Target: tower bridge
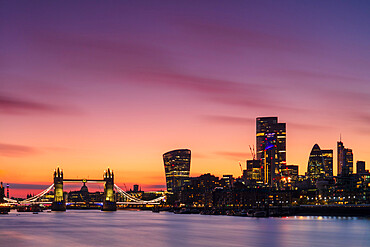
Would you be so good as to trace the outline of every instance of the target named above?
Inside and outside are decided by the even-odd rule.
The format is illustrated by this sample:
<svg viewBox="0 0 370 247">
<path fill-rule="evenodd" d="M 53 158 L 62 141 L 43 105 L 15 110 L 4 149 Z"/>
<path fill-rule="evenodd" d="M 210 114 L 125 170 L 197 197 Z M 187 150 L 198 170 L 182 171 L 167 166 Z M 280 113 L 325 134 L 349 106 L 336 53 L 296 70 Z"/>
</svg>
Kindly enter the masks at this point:
<svg viewBox="0 0 370 247">
<path fill-rule="evenodd" d="M 102 209 L 104 211 L 116 211 L 116 204 L 115 195 L 113 190 L 114 184 L 114 173 L 108 167 L 108 171 L 104 171 L 103 180 L 97 179 L 64 179 L 63 175 L 63 171 L 58 167 L 54 172 L 54 200 L 52 204 L 52 211 L 66 211 L 66 204 L 63 191 L 63 182 L 86 182 L 105 183 L 104 188 L 103 204 Z"/>
<path fill-rule="evenodd" d="M 117 208 L 117 204 L 147 205 L 155 205 L 159 204 L 165 200 L 165 196 L 164 193 L 159 197 L 149 201 L 142 200 L 131 195 L 126 192 L 114 183 L 114 175 L 113 171 L 108 168 L 103 175 L 103 179 L 82 179 L 64 178 L 63 170 L 58 167 L 55 171 L 54 169 L 53 179 L 54 183 L 46 189 L 38 194 L 34 196 L 21 201 L 14 200 L 9 198 L 6 198 L 5 195 L 0 195 L 0 204 L 2 201 L 9 204 L 17 205 L 32 204 L 49 204 L 46 202 L 40 202 L 40 199 L 46 194 L 54 188 L 54 196 L 51 208 L 54 211 L 65 211 L 67 203 L 64 194 L 63 187 L 64 183 L 73 183 L 77 182 L 88 183 L 104 183 L 103 203 L 102 201 L 97 204 L 102 204 L 102 211 L 115 211 Z M 115 191 L 128 200 L 125 202 L 116 202 Z"/>
</svg>

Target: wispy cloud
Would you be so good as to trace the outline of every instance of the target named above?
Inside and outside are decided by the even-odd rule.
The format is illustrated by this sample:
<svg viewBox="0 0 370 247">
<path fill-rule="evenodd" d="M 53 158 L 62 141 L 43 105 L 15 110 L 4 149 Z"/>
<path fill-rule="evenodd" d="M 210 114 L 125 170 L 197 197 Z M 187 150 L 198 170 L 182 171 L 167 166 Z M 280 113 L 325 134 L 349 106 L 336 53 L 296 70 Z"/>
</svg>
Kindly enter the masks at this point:
<svg viewBox="0 0 370 247">
<path fill-rule="evenodd" d="M 41 152 L 37 149 L 33 147 L 28 146 L 18 145 L 8 144 L 0 143 L 0 156 L 15 157 L 23 157 L 33 155 L 40 153 Z"/>
<path fill-rule="evenodd" d="M 39 190 L 41 191 L 46 189 L 51 184 L 30 184 L 16 183 L 12 183 L 10 182 L 9 184 L 11 189 L 21 189 L 28 190 L 26 189 L 33 190 Z"/>
<path fill-rule="evenodd" d="M 0 112 L 5 113 L 10 113 L 17 114 L 15 113 L 38 112 L 54 112 L 58 109 L 50 105 L 32 101 L 29 101 L 13 98 L 8 97 L 0 95 Z"/>
<path fill-rule="evenodd" d="M 0 114 L 29 114 L 33 113 L 46 114 L 74 114 L 81 113 L 81 111 L 73 107 L 65 106 L 61 106 L 50 104 L 43 103 L 35 101 L 22 99 L 15 97 L 5 96 L 0 94 Z"/>
<path fill-rule="evenodd" d="M 166 189 L 166 185 L 164 184 L 153 184 L 153 185 L 151 184 L 149 185 L 142 185 L 144 186 L 151 189 L 163 189 L 161 190 Z"/>
<path fill-rule="evenodd" d="M 266 91 L 266 87 L 258 83 L 251 82 L 247 80 L 237 81 L 214 75 L 202 75 L 198 73 L 184 70 L 179 61 L 178 55 L 172 51 L 162 48 L 156 43 L 151 44 L 140 42 L 136 42 L 128 37 L 119 41 L 108 40 L 100 37 L 88 36 L 82 36 L 74 34 L 46 33 L 35 36 L 35 41 L 38 47 L 44 50 L 46 45 L 48 48 L 48 53 L 66 67 L 67 74 L 74 70 L 90 75 L 94 75 L 97 80 L 103 83 L 107 83 L 106 77 L 122 78 L 119 83 L 136 86 L 141 85 L 158 88 L 158 87 L 179 89 L 192 93 L 205 100 L 231 106 L 237 106 L 249 108 L 254 107 L 263 109 L 281 107 L 289 109 L 283 102 L 278 101 L 271 91 L 274 87 L 273 84 L 269 86 L 270 91 Z M 263 94 L 265 96 L 263 100 L 259 96 Z M 118 80 L 113 80 L 116 84 Z"/>
<path fill-rule="evenodd" d="M 281 78 L 288 78 L 295 79 L 296 83 L 301 81 L 306 82 L 304 81 L 310 80 L 316 84 L 322 84 L 323 81 L 330 82 L 333 84 L 338 83 L 338 81 L 350 83 L 370 83 L 370 80 L 368 79 L 357 77 L 339 74 L 329 73 L 318 72 L 305 70 L 298 70 L 291 69 L 287 70 L 282 70 L 272 73 L 273 76 L 277 76 Z"/>
<path fill-rule="evenodd" d="M 214 115 L 204 115 L 199 117 L 204 120 L 207 121 L 214 123 L 228 124 L 245 125 L 250 125 L 255 123 L 255 119 L 254 118 L 240 117 L 232 116 Z"/>
<path fill-rule="evenodd" d="M 228 50 L 233 50 L 242 48 L 257 49 L 272 51 L 281 51 L 286 52 L 291 51 L 298 52 L 307 51 L 308 47 L 306 41 L 264 32 L 256 29 L 244 27 L 229 26 L 222 23 L 200 20 L 200 19 L 191 21 L 187 20 L 179 20 L 176 22 L 180 29 L 188 33 L 191 33 L 190 37 L 194 37 L 198 42 L 205 42 L 201 44 L 208 48 L 220 48 Z"/>
<path fill-rule="evenodd" d="M 287 128 L 290 129 L 292 128 L 300 130 L 324 130 L 329 129 L 332 127 L 324 125 L 320 125 L 305 123 L 298 123 L 290 122 L 287 124 Z"/>
<path fill-rule="evenodd" d="M 225 151 L 217 151 L 213 153 L 220 156 L 228 157 L 226 158 L 232 158 L 236 159 L 245 160 L 249 158 L 252 158 L 251 154 L 246 152 L 241 152 Z"/>
</svg>

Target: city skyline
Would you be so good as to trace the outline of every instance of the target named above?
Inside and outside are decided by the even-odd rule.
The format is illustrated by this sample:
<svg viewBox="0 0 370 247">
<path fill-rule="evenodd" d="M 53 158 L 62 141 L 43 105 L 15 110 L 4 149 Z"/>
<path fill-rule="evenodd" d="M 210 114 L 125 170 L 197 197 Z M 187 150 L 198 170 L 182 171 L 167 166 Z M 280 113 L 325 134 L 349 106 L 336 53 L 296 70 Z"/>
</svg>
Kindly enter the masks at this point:
<svg viewBox="0 0 370 247">
<path fill-rule="evenodd" d="M 112 1 L 109 5 L 91 3 L 87 9 L 84 4 L 66 1 L 45 4 L 25 2 L 21 5 L 13 2 L 3 2 L 0 11 L 0 137 L 0 181 L 11 184 L 11 196 L 29 193 L 32 186 L 38 191 L 52 180 L 51 173 L 58 164 L 71 177 L 101 177 L 102 171 L 108 166 L 115 170 L 117 184 L 140 184 L 144 190 L 166 189 L 162 154 L 170 150 L 186 148 L 192 151 L 190 177 L 210 172 L 219 177 L 225 174 L 241 175 L 238 163 L 252 158 L 248 145 L 255 145 L 255 118 L 274 115 L 286 124 L 286 165 L 299 165 L 299 174 L 305 174 L 311 148 L 317 143 L 321 147 L 334 150 L 333 173 L 337 174 L 337 142 L 342 134 L 343 144 L 353 150 L 353 165 L 359 160 L 370 161 L 368 142 L 370 135 L 370 79 L 368 51 L 370 40 L 367 24 L 369 4 L 365 2 L 324 2 L 317 8 L 315 2 L 303 3 L 293 1 L 285 4 L 275 2 L 235 3 L 231 5 L 221 2 L 191 4 L 187 3 L 124 3 Z"/>
<path fill-rule="evenodd" d="M 164 164 L 164 177 L 168 184 L 168 177 L 172 177 L 174 175 L 169 175 L 169 171 L 167 167 L 178 162 L 181 165 L 182 159 L 186 159 L 189 164 L 186 166 L 190 166 L 190 154 L 191 150 L 187 149 L 177 149 L 175 150 L 169 151 L 162 155 Z M 310 170 L 312 155 L 314 151 L 317 152 L 315 148 L 319 150 L 322 161 L 321 162 L 322 169 L 322 173 L 326 174 L 327 171 L 325 167 L 325 157 L 323 156 L 324 152 L 329 152 L 333 156 L 333 150 L 329 149 L 324 150 L 320 150 L 320 148 L 316 142 L 308 157 L 308 167 L 306 163 L 306 169 L 300 169 L 298 175 L 305 175 L 305 177 L 310 178 L 311 170 Z M 24 197 L 25 193 L 30 194 L 37 191 L 37 192 L 44 187 L 45 184 L 35 185 L 37 184 L 20 184 L 25 187 L 19 190 L 18 184 L 15 184 L 15 191 L 15 195 L 12 195 L 12 197 Z M 278 117 L 256 117 L 256 142 L 258 143 L 259 134 L 261 130 L 257 125 L 261 119 L 274 119 L 276 122 L 273 124 L 278 125 L 284 124 L 284 130 L 287 123 L 277 123 Z M 244 176 L 244 172 L 248 169 L 247 162 L 254 161 L 250 159 L 242 160 L 245 164 L 241 167 L 245 168 L 245 170 L 243 168 L 243 172 L 235 176 L 235 178 L 242 177 Z M 80 187 L 80 183 L 74 183 L 76 184 L 67 187 L 69 191 Z M 93 184 L 88 187 L 102 192 L 102 187 Z M 168 190 L 172 191 L 172 187 L 169 189 L 168 185 L 165 184 L 162 188 L 154 188 L 154 190 Z M 256 153 L 254 153 L 251 158 L 255 157 L 258 162 L 258 166 L 263 165 L 262 159 L 257 159 Z M 344 148 L 341 140 L 337 142 L 337 147 L 340 142 L 344 150 L 350 150 L 352 153 L 352 149 Z M 302 166 L 295 164 L 286 164 L 287 167 L 298 166 L 298 168 Z M 186 153 L 189 157 L 174 157 L 179 154 L 183 155 Z M 273 184 L 273 183 L 271 178 L 266 180 L 266 184 Z M 139 186 L 133 182 L 134 183 L 128 183 L 129 187 Z M 191 169 L 187 168 L 188 169 L 187 174 L 185 177 L 189 177 L 189 173 L 191 176 Z M 277 174 L 280 174 L 284 170 L 276 169 Z M 216 175 L 221 177 L 224 176 L 229 176 L 227 172 L 226 174 Z M 205 174 L 210 174 L 208 173 L 214 174 L 211 170 L 204 173 Z M 283 135 L 285 140 L 286 132 L 281 132 Z M 363 166 L 364 168 L 362 172 L 366 170 L 366 166 L 364 163 Z M 351 173 L 355 173 L 355 171 L 352 166 Z M 7 187 L 7 190 L 9 190 L 9 183 L 6 183 Z M 340 155 L 339 150 L 337 153 L 337 157 L 341 156 Z M 334 159 L 331 155 L 331 162 L 333 163 Z M 337 170 L 334 174 L 340 176 Z M 83 176 L 82 174 L 82 178 L 89 178 L 89 176 Z M 122 182 L 123 185 L 127 188 L 126 183 Z M 357 160 L 357 162 L 366 162 L 366 161 Z M 271 169 L 269 164 L 267 164 L 269 170 Z M 203 174 L 198 175 L 193 175 L 192 177 L 198 176 Z M 276 131 L 276 129 L 272 128 L 272 131 Z M 356 165 L 356 174 L 358 172 Z M 323 175 L 322 178 L 326 177 L 326 175 Z M 336 160 L 339 166 L 338 159 Z M 180 152 L 186 152 L 183 154 Z M 76 178 L 81 177 L 80 175 Z M 175 160 L 181 158 L 177 161 Z M 334 169 L 332 168 L 332 173 Z M 58 169 L 60 168 L 58 165 Z M 317 154 L 313 155 L 316 156 Z M 353 160 L 352 165 L 353 167 Z M 54 171 L 55 174 L 55 168 Z"/>
</svg>

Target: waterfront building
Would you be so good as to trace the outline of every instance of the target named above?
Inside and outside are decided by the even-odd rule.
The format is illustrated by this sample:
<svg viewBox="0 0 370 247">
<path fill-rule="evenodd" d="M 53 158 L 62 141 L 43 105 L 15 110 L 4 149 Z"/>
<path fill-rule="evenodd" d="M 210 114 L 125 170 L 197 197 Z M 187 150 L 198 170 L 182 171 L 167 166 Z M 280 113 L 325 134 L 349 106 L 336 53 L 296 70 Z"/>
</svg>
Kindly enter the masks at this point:
<svg viewBox="0 0 370 247">
<path fill-rule="evenodd" d="M 324 161 L 325 173 L 325 177 L 332 177 L 333 175 L 333 150 L 329 149 L 327 150 L 321 150 L 322 152 L 323 157 Z"/>
<path fill-rule="evenodd" d="M 365 161 L 357 161 L 356 164 L 356 173 L 358 174 L 362 174 L 366 173 L 365 166 Z"/>
<path fill-rule="evenodd" d="M 257 117 L 256 120 L 256 136 L 257 158 L 262 164 L 264 166 L 266 165 L 266 169 L 264 168 L 264 181 L 266 184 L 273 185 L 277 183 L 277 179 L 280 175 L 283 168 L 284 169 L 286 165 L 286 123 L 278 123 L 278 117 Z"/>
<path fill-rule="evenodd" d="M 308 164 L 307 173 L 311 183 L 313 183 L 320 179 L 323 179 L 325 176 L 325 171 L 324 160 L 322 152 L 318 144 L 315 144 L 312 149 L 309 157 Z"/>
<path fill-rule="evenodd" d="M 231 189 L 225 182 L 227 180 L 221 180 L 217 177 L 208 173 L 200 176 L 191 178 L 189 183 L 184 188 L 180 193 L 180 201 L 186 205 L 198 207 L 198 206 L 205 207 L 211 207 L 213 204 L 213 191 L 217 188 L 222 189 L 225 187 Z"/>
<path fill-rule="evenodd" d="M 163 154 L 163 158 L 166 178 L 167 191 L 171 192 L 180 190 L 185 184 L 189 182 L 190 167 L 191 155 L 191 151 L 187 149 L 180 149 L 174 150 Z"/>
</svg>

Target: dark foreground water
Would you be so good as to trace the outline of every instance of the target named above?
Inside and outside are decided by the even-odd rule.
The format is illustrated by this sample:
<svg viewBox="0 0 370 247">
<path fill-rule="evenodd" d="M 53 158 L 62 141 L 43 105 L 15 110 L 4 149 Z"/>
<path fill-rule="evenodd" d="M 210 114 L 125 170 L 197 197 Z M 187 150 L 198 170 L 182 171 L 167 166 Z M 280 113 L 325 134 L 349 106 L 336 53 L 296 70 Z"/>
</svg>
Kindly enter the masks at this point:
<svg viewBox="0 0 370 247">
<path fill-rule="evenodd" d="M 147 211 L 122 211 L 112 212 L 90 211 L 80 211 L 74 210 L 65 212 L 44 212 L 37 214 L 12 212 L 8 215 L 0 215 L 0 246 L 152 246 L 272 246 L 291 247 L 316 246 L 370 246 L 370 219 L 346 217 L 299 217 L 277 218 L 254 218 L 223 216 L 195 215 L 180 215 L 166 212 L 154 213 Z"/>
</svg>

